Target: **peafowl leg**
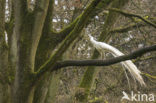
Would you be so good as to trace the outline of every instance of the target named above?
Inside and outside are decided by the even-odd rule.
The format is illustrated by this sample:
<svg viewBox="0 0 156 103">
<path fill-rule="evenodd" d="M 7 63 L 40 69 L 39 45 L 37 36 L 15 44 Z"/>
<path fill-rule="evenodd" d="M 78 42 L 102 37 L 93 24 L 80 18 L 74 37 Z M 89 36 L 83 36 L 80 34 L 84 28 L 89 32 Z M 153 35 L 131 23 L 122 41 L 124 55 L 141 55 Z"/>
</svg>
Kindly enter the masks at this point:
<svg viewBox="0 0 156 103">
<path fill-rule="evenodd" d="M 105 59 L 106 58 L 106 54 L 104 50 L 102 53 L 101 51 L 101 59 Z"/>
</svg>

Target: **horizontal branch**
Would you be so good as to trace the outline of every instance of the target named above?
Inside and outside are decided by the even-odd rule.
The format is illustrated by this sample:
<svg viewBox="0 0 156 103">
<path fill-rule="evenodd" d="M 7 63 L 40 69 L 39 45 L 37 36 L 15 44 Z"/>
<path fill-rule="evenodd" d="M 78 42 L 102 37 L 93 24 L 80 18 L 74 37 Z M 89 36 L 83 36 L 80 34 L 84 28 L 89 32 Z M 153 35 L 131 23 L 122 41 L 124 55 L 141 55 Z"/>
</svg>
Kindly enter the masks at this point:
<svg viewBox="0 0 156 103">
<path fill-rule="evenodd" d="M 105 60 L 69 60 L 57 62 L 54 68 L 52 68 L 52 71 L 57 70 L 63 67 L 74 66 L 107 66 L 117 63 L 127 60 L 136 59 L 138 57 L 139 57 L 148 52 L 156 51 L 156 45 L 152 45 L 154 46 L 151 46 L 139 49 L 127 55 L 117 57 Z"/>
<path fill-rule="evenodd" d="M 122 26 L 117 28 L 115 28 L 109 31 L 111 32 L 108 33 L 120 33 L 127 32 L 135 28 L 142 27 L 148 26 L 146 25 L 148 24 L 141 22 L 143 21 L 140 21 L 136 23 L 132 23 L 126 26 Z M 151 21 L 155 23 L 156 23 L 156 19 L 152 18 L 151 17 Z"/>
<path fill-rule="evenodd" d="M 129 24 L 128 26 L 120 27 L 110 30 L 109 34 L 110 33 L 120 33 L 127 32 L 137 27 L 141 27 L 146 26 L 145 24 L 141 23 L 136 23 L 138 24 L 134 23 Z"/>
<path fill-rule="evenodd" d="M 110 8 L 112 9 L 108 9 L 110 10 L 121 14 L 127 17 L 136 17 L 140 19 L 146 23 L 154 27 L 155 28 L 156 28 L 156 24 L 141 16 L 136 14 L 126 12 L 116 8 Z"/>
<path fill-rule="evenodd" d="M 149 73 L 142 73 L 142 75 L 144 75 L 149 78 L 155 79 L 156 81 L 156 76 L 148 74 Z"/>
</svg>

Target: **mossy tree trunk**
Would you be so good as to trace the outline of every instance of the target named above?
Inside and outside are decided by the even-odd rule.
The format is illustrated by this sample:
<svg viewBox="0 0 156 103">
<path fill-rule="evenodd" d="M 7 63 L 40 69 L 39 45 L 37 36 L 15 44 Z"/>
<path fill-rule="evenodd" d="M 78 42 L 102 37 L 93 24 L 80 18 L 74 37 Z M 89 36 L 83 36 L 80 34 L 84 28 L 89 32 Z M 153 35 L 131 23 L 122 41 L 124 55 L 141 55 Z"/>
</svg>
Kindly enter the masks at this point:
<svg viewBox="0 0 156 103">
<path fill-rule="evenodd" d="M 8 48 L 7 44 L 5 40 L 5 0 L 0 0 L 0 103 L 9 103 L 10 99 L 9 101 L 9 87 L 10 89 L 8 82 L 9 79 L 8 74 Z"/>
<path fill-rule="evenodd" d="M 38 0 L 33 11 L 29 8 L 29 0 L 13 0 L 13 5 L 12 14 L 10 22 L 5 24 L 5 0 L 1 0 L 0 13 L 3 15 L 0 15 L 0 44 L 0 70 L 2 82 L 3 85 L 0 87 L 3 91 L 0 96 L 4 99 L 0 100 L 5 103 L 9 103 L 7 100 L 10 100 L 10 103 L 46 103 L 45 102 L 47 94 L 47 89 L 49 85 L 51 77 L 52 72 L 48 71 L 44 73 L 43 71 L 47 70 L 55 65 L 56 61 L 58 61 L 73 41 L 74 39 L 78 37 L 80 33 L 84 26 L 89 21 L 90 15 L 95 9 L 98 4 L 99 4 L 100 0 L 94 0 L 83 13 L 72 22 L 69 26 L 58 33 L 53 32 L 52 28 L 52 24 L 51 22 L 52 18 L 53 4 L 54 0 Z M 61 44 L 58 51 L 54 52 L 54 55 L 50 56 L 52 52 L 59 43 Z M 6 44 L 4 31 L 6 31 L 8 36 L 8 42 Z M 38 97 L 43 97 L 39 100 L 40 102 L 36 101 Z M 3 89 L 9 87 L 10 85 L 10 89 Z M 54 82 L 56 77 L 53 77 Z M 39 91 L 41 95 L 38 94 Z M 41 65 L 45 63 L 45 65 Z"/>
<path fill-rule="evenodd" d="M 50 31 L 52 31 L 50 27 L 52 26 L 51 22 L 48 22 L 51 20 L 52 16 L 51 7 L 51 9 L 49 9 L 45 24 L 45 30 L 43 27 L 43 34 L 41 38 L 37 52 L 36 61 L 37 66 L 39 66 L 44 63 L 44 61 L 48 60 L 50 57 L 51 52 L 53 52 L 54 48 L 63 41 L 66 36 L 71 35 L 69 38 L 70 41 L 68 45 L 65 45 L 66 48 L 64 48 L 60 47 L 58 51 L 59 52 L 59 57 L 54 57 L 56 58 L 60 58 L 62 54 L 63 54 L 65 49 L 67 49 L 71 43 L 74 39 L 70 38 L 71 37 L 75 35 L 73 34 L 77 34 L 78 35 L 73 38 L 79 37 L 78 36 L 83 28 L 81 25 L 82 25 L 86 24 L 84 23 L 90 20 L 86 18 L 85 19 L 80 16 L 75 19 L 72 23 L 61 31 L 57 33 L 53 32 Z M 49 101 L 55 101 L 55 97 L 49 97 L 49 95 L 55 95 L 57 91 L 57 88 L 56 86 L 58 86 L 59 78 L 60 73 L 58 73 L 53 75 L 56 75 L 56 78 L 51 78 L 50 74 L 46 74 L 47 78 L 48 77 L 50 78 L 47 80 L 42 79 L 44 83 L 39 83 L 39 87 L 36 91 L 36 95 L 34 103 L 44 103 L 45 101 L 42 101 L 38 98 L 42 97 L 46 100 L 46 103 L 49 103 Z M 77 26 L 77 27 L 81 29 L 77 30 L 74 31 L 74 27 L 75 27 L 79 19 L 85 20 L 85 22 L 83 23 L 79 23 L 80 26 Z M 94 9 L 93 13 L 94 12 L 98 11 L 100 8 L 97 9 Z M 91 14 L 91 16 L 90 18 L 94 17 L 95 14 Z M 51 82 L 51 84 L 49 84 L 50 79 L 52 79 Z M 90 9 L 92 9 L 92 6 L 89 6 Z M 88 8 L 86 11 L 90 11 Z M 64 46 L 65 43 L 61 43 L 64 44 L 61 46 Z M 48 90 L 48 86 L 49 87 L 49 93 Z M 54 91 L 50 91 L 51 90 L 56 90 Z M 108 3 L 110 2 L 106 2 L 106 4 Z M 85 16 L 87 17 L 89 17 L 90 16 Z M 75 32 L 78 31 L 80 32 Z M 103 4 L 105 4 L 104 2 Z M 85 15 L 85 13 L 83 14 Z M 83 17 L 85 17 L 84 15 Z M 57 53 L 56 51 L 55 53 Z M 54 88 L 55 86 L 56 88 Z M 42 93 L 43 91 L 44 93 Z M 44 96 L 42 95 L 44 94 Z M 46 97 L 47 95 L 47 99 Z M 45 34 L 47 35 L 44 35 Z M 49 48 L 50 47 L 52 48 Z M 48 83 L 45 83 L 46 82 Z"/>
<path fill-rule="evenodd" d="M 35 57 L 38 44 L 40 37 L 42 33 L 42 30 L 47 12 L 49 1 L 50 0 L 39 0 L 37 3 L 33 13 L 28 11 L 27 5 L 27 1 L 26 0 L 20 1 L 22 0 L 15 0 L 14 5 L 15 15 L 15 19 L 14 36 L 16 36 L 17 54 L 15 72 L 16 72 L 15 75 L 13 96 L 13 103 L 31 103 L 33 102 L 33 98 L 35 85 L 32 85 L 34 78 L 33 72 L 34 72 Z"/>
<path fill-rule="evenodd" d="M 70 46 L 76 38 L 78 38 L 83 28 L 88 25 L 92 18 L 104 8 L 110 7 L 110 3 L 112 5 L 111 7 L 121 8 L 129 1 L 125 0 L 93 0 L 90 4 L 70 25 L 63 29 L 59 32 L 54 32 L 52 28 L 52 24 L 53 8 L 54 0 L 36 0 L 36 2 L 34 10 L 31 9 L 29 4 L 30 0 L 13 0 L 13 7 L 11 15 L 12 15 L 9 23 L 5 23 L 5 0 L 0 0 L 0 92 L 0 102 L 5 103 L 49 103 L 54 100 L 49 98 L 50 95 L 53 99 L 57 91 L 58 85 L 54 85 L 59 83 L 59 73 L 57 74 L 52 73 L 52 69 L 56 66 L 56 62 L 60 60 L 62 56 L 65 52 Z M 96 71 L 93 66 L 91 71 L 89 67 L 87 70 L 79 87 L 84 89 L 86 95 L 82 98 L 86 101 L 90 89 L 94 79 L 94 75 Z M 104 29 L 100 37 L 100 40 L 103 41 L 109 36 L 108 33 L 115 21 L 118 16 L 116 13 L 110 12 L 106 20 L 104 25 Z M 98 51 L 94 51 L 93 59 L 98 57 Z M 6 41 L 5 34 L 6 30 L 8 38 L 8 44 Z M 57 50 L 54 49 L 57 48 Z"/>
<path fill-rule="evenodd" d="M 77 100 L 81 102 L 82 102 L 86 103 L 88 98 L 88 96 L 90 92 L 90 90 L 94 82 L 94 80 L 96 76 L 97 72 L 98 74 L 99 69 L 97 69 L 94 67 L 88 67 L 80 83 L 79 88 L 76 93 L 75 95 L 77 96 L 78 93 L 78 95 Z M 105 24 L 104 24 L 102 33 L 100 34 L 99 41 L 103 41 L 108 42 L 109 38 L 110 40 L 111 34 L 109 33 L 115 23 L 115 22 L 119 16 L 121 14 L 118 14 L 114 12 L 111 12 L 111 10 L 107 16 L 106 21 L 105 19 Z M 111 8 L 117 8 L 122 9 L 120 8 L 124 7 L 125 4 L 128 3 L 128 0 L 114 0 L 111 5 Z M 98 58 L 100 54 L 99 54 L 97 50 L 95 50 L 93 54 L 92 59 L 94 59 Z"/>
</svg>

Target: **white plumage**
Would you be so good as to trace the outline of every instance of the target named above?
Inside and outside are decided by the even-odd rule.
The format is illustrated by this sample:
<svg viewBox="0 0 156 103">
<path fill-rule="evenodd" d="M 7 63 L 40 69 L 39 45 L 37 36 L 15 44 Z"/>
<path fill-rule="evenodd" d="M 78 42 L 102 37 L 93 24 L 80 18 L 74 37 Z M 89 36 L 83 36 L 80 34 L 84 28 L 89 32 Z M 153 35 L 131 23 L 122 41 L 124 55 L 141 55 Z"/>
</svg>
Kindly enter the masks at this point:
<svg viewBox="0 0 156 103">
<path fill-rule="evenodd" d="M 124 54 L 114 47 L 103 42 L 99 42 L 94 39 L 91 35 L 88 35 L 90 40 L 90 41 L 96 49 L 100 52 L 106 51 L 110 53 L 115 57 L 121 56 L 124 55 Z M 137 80 L 140 84 L 145 86 L 144 80 L 143 79 L 141 75 L 141 73 L 135 65 L 131 60 L 126 60 L 128 61 L 121 62 L 130 73 L 132 76 L 133 77 Z"/>
</svg>

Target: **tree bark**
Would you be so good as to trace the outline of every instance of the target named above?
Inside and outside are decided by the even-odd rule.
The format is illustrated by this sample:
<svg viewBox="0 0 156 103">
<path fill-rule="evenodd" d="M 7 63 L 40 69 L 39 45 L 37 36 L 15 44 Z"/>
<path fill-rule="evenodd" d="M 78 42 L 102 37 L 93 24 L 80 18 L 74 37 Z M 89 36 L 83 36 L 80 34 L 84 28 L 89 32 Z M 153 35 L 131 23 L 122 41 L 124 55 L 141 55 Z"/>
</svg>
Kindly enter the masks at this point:
<svg viewBox="0 0 156 103">
<path fill-rule="evenodd" d="M 10 101 L 10 96 L 9 87 L 10 89 L 8 82 L 8 73 L 7 75 L 8 71 L 8 48 L 7 43 L 5 39 L 5 0 L 0 0 L 0 103 L 9 103 Z"/>
<path fill-rule="evenodd" d="M 18 47 L 13 49 L 17 49 L 17 61 L 15 69 L 16 74 L 15 75 L 14 87 L 13 96 L 13 103 L 31 103 L 33 102 L 34 90 L 35 86 L 33 85 L 32 85 L 34 78 L 33 71 L 34 73 L 34 68 L 36 51 L 41 34 L 43 26 L 47 12 L 48 4 L 49 4 L 49 0 L 40 0 L 36 2 L 36 6 L 33 13 L 29 12 L 27 6 L 27 1 L 25 0 L 15 0 L 14 5 L 16 6 L 14 7 L 15 13 L 15 18 L 14 37 L 18 38 L 17 39 L 15 45 Z"/>
<path fill-rule="evenodd" d="M 91 88 L 93 83 L 94 83 L 94 79 L 99 70 L 95 69 L 95 67 L 88 67 L 83 77 L 79 87 L 81 87 L 77 90 L 76 95 L 75 93 L 77 99 L 76 100 L 81 102 L 85 102 L 83 103 L 87 102 L 87 99 Z M 104 24 L 102 33 L 100 34 L 99 41 L 103 41 L 108 42 L 108 41 L 111 36 L 109 33 L 109 32 L 117 19 L 119 15 L 119 14 L 113 12 L 109 12 L 109 13 L 105 21 L 105 24 Z M 128 0 L 116 0 L 112 3 L 111 7 L 116 8 L 122 8 L 127 2 L 128 4 Z M 93 54 L 92 59 L 95 59 L 99 57 L 99 54 L 97 50 L 95 50 Z M 79 92 L 82 91 L 81 93 Z M 78 94 L 80 95 L 77 95 Z"/>
<path fill-rule="evenodd" d="M 116 1 L 112 5 L 112 7 L 121 8 L 128 0 L 95 0 L 85 9 L 83 13 L 78 16 L 70 25 L 63 29 L 59 32 L 54 32 L 52 29 L 52 17 L 54 0 L 36 0 L 35 6 L 34 10 L 30 10 L 30 6 L 29 4 L 31 0 L 12 0 L 13 4 L 13 8 L 11 12 L 11 19 L 9 23 L 5 23 L 5 0 L 0 0 L 0 103 L 46 103 L 55 102 L 55 98 L 57 90 L 59 83 L 59 78 L 62 72 L 56 73 L 58 72 L 53 69 L 59 65 L 63 67 L 67 66 L 71 66 L 71 61 L 61 62 L 57 62 L 62 58 L 62 56 L 72 43 L 80 34 L 84 27 L 89 24 L 90 20 L 98 13 L 102 11 L 102 8 L 108 7 L 112 1 Z M 92 66 L 92 70 L 88 68 L 86 72 L 80 85 L 80 89 L 84 88 L 86 94 L 84 97 L 86 101 L 89 91 L 94 80 L 94 75 L 97 71 Z M 104 28 L 103 35 L 100 36 L 102 42 L 103 41 L 109 38 L 110 30 L 115 21 L 118 15 L 113 13 L 111 11 L 108 16 Z M 79 62 L 81 66 L 85 62 L 88 66 L 88 62 L 78 61 L 72 61 L 72 62 L 76 67 Z M 94 53 L 93 59 L 97 58 L 99 54 L 96 50 Z M 5 32 L 7 32 L 8 42 L 6 41 Z M 89 65 L 91 63 L 96 64 L 97 62 L 93 61 L 89 61 Z M 56 51 L 55 49 L 59 45 Z M 115 30 L 120 31 L 121 30 Z"/>
</svg>

